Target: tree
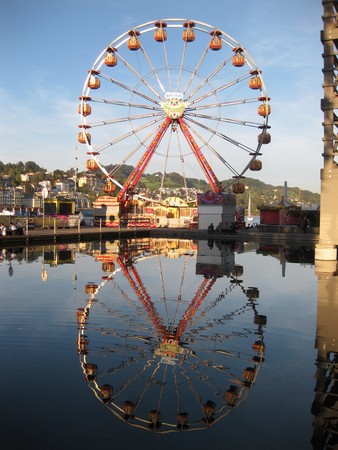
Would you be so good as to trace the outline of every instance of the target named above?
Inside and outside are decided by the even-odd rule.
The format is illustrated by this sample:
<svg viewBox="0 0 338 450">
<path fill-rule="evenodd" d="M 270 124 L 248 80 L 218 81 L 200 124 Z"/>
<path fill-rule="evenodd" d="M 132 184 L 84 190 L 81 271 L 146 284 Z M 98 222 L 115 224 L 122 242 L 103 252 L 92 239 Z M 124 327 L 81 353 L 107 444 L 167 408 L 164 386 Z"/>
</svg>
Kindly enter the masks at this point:
<svg viewBox="0 0 338 450">
<path fill-rule="evenodd" d="M 24 164 L 23 171 L 25 173 L 34 173 L 40 171 L 46 172 L 46 170 L 45 169 L 40 167 L 39 165 L 32 161 L 28 161 Z M 22 162 L 21 164 L 23 164 Z"/>
<path fill-rule="evenodd" d="M 32 175 L 32 183 L 36 186 L 38 186 L 39 182 L 44 181 L 46 179 L 45 174 L 46 173 L 42 171 L 38 171 Z"/>
<path fill-rule="evenodd" d="M 33 186 L 30 182 L 26 181 L 27 182 L 23 182 L 22 185 L 24 189 L 25 194 L 33 194 L 35 190 L 34 185 Z"/>
<path fill-rule="evenodd" d="M 64 172 L 62 170 L 58 169 L 57 169 L 53 171 L 53 175 L 54 179 L 58 179 L 62 180 L 64 177 Z"/>
</svg>

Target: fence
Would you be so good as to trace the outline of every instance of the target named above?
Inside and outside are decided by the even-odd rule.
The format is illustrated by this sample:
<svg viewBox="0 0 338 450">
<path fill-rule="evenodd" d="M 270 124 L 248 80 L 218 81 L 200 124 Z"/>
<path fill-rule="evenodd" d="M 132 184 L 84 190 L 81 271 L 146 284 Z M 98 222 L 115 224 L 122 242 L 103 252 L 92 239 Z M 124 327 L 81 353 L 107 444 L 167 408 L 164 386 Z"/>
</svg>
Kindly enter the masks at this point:
<svg viewBox="0 0 338 450">
<path fill-rule="evenodd" d="M 3 223 L 8 228 L 11 222 L 16 225 L 18 222 L 24 229 L 42 229 L 65 228 L 71 228 L 78 227 L 79 223 L 79 216 L 64 216 L 54 217 L 50 216 L 28 217 L 24 217 L 9 215 L 0 215 L 0 223 Z"/>
</svg>

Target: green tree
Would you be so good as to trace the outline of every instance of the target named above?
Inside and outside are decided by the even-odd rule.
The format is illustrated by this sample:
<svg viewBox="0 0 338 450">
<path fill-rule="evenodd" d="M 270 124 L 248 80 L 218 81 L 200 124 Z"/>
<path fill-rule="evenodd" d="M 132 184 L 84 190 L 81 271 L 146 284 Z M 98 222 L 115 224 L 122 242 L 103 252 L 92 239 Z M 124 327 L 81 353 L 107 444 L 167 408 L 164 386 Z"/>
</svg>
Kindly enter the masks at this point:
<svg viewBox="0 0 338 450">
<path fill-rule="evenodd" d="M 47 171 L 43 168 L 42 168 L 37 164 L 33 161 L 26 161 L 23 168 L 24 173 L 34 173 L 40 171 L 46 172 L 44 171 Z"/>
<path fill-rule="evenodd" d="M 39 182 L 44 181 L 46 179 L 44 171 L 38 171 L 32 175 L 32 183 L 36 186 L 38 186 Z"/>
<path fill-rule="evenodd" d="M 34 186 L 29 182 L 27 181 L 25 182 L 22 183 L 22 184 L 25 194 L 33 194 L 35 190 Z"/>
<path fill-rule="evenodd" d="M 60 170 L 61 169 L 57 169 L 53 171 L 53 177 L 54 179 L 58 179 L 62 180 L 64 177 L 64 171 Z"/>
</svg>

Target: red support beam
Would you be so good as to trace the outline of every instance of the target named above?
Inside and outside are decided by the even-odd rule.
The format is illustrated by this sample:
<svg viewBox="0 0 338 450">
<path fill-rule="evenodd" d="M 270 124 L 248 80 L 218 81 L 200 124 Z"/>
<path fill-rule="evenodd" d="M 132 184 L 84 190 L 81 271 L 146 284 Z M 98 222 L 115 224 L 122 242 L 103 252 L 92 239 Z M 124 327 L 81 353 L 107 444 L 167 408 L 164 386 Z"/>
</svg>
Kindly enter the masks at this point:
<svg viewBox="0 0 338 450">
<path fill-rule="evenodd" d="M 205 174 L 214 193 L 219 193 L 223 192 L 222 185 L 216 176 L 199 147 L 182 118 L 179 118 L 178 120 L 181 130 L 185 137 L 196 158 Z"/>
<path fill-rule="evenodd" d="M 169 126 L 172 121 L 168 116 L 165 120 L 156 134 L 154 138 L 136 166 L 129 176 L 125 183 L 123 187 L 118 194 L 117 199 L 119 201 L 124 201 L 128 200 L 129 193 L 133 191 L 146 168 L 150 160 L 163 137 Z"/>
</svg>

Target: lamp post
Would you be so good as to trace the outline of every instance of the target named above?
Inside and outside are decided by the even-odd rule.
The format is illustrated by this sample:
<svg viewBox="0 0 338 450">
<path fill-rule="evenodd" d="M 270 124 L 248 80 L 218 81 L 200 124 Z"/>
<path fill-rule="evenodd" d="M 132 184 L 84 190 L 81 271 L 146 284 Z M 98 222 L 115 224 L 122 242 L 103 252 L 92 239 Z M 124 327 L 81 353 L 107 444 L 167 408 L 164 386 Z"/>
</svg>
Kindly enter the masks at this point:
<svg viewBox="0 0 338 450">
<path fill-rule="evenodd" d="M 45 224 L 45 200 L 48 196 L 48 190 L 45 186 L 42 190 L 42 194 L 43 210 L 43 222 L 42 227 L 44 230 Z"/>
</svg>

